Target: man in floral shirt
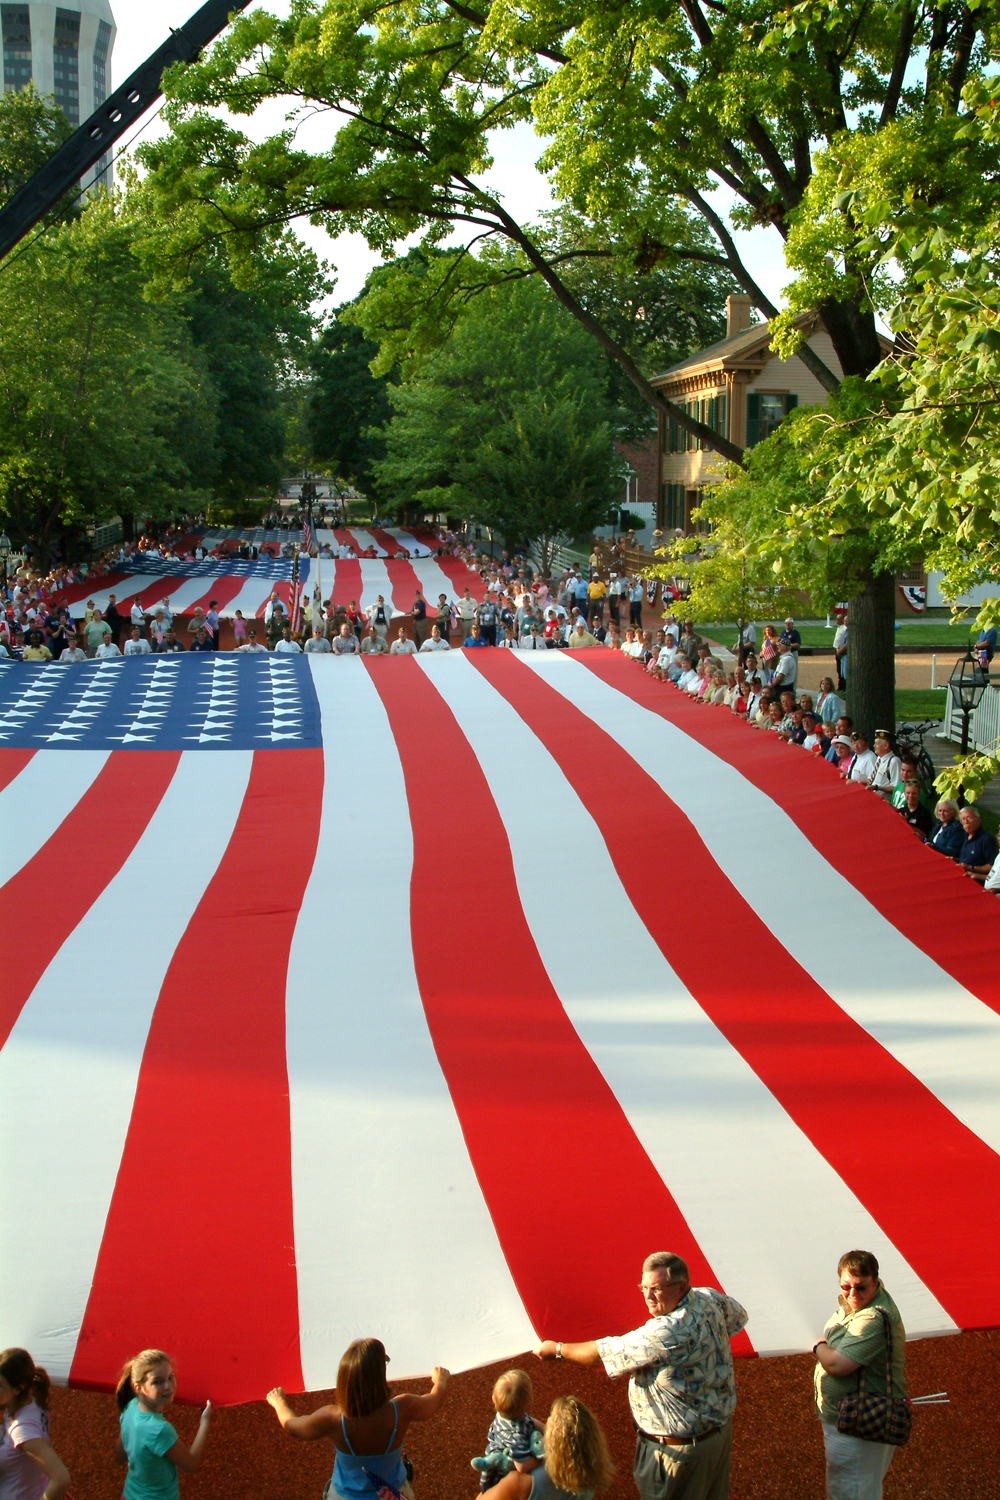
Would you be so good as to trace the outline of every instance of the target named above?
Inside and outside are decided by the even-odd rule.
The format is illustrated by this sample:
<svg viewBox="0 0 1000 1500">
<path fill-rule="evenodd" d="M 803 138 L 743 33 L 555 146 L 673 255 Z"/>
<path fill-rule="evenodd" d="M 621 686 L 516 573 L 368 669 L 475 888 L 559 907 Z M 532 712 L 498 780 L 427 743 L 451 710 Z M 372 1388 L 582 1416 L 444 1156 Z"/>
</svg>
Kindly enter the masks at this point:
<svg viewBox="0 0 1000 1500">
<path fill-rule="evenodd" d="M 734 1299 L 708 1288 L 692 1288 L 685 1261 L 670 1252 L 657 1252 L 645 1260 L 640 1286 L 650 1317 L 643 1325 L 627 1334 L 580 1343 L 545 1341 L 534 1351 L 541 1359 L 565 1359 L 585 1365 L 603 1365 L 610 1378 L 629 1375 L 629 1400 L 637 1434 L 633 1477 L 642 1500 L 666 1500 L 683 1495 L 691 1500 L 727 1500 L 733 1413 L 736 1403 L 735 1380 L 729 1340 L 747 1324 L 747 1311 Z"/>
</svg>

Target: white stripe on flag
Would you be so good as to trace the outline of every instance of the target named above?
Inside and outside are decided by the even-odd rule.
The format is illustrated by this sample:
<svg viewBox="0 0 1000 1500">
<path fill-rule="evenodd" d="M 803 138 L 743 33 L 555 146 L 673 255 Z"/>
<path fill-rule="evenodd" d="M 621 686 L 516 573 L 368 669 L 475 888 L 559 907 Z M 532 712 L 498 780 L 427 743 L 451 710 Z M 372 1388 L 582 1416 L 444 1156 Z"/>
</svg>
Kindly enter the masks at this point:
<svg viewBox="0 0 1000 1500">
<path fill-rule="evenodd" d="M 668 964 L 626 895 L 598 827 L 552 757 L 516 712 L 463 655 L 456 660 L 419 657 L 419 664 L 448 703 L 484 771 L 509 839 L 522 906 L 543 962 L 573 1025 L 600 1069 L 724 1287 L 747 1307 L 751 1340 L 759 1354 L 776 1354 L 808 1348 L 828 1316 L 830 1270 L 848 1242 L 873 1246 L 912 1335 L 957 1331 L 954 1322 L 846 1185 L 704 1012 Z M 596 910 L 588 903 L 552 899 L 564 887 L 567 868 L 583 876 L 599 907 L 600 932 L 616 934 L 614 943 L 594 940 Z M 777 1299 L 770 1284 L 775 1265 L 794 1266 L 794 1291 Z"/>
<path fill-rule="evenodd" d="M 168 595 L 170 611 L 175 615 L 184 613 L 188 608 L 212 592 L 222 577 L 226 576 L 228 570 L 221 565 L 217 574 L 206 574 L 190 578 L 176 588 Z"/>
<path fill-rule="evenodd" d="M 171 783 L 131 855 L 57 953 L 23 1009 L 0 1056 L 0 1130 L 5 1140 L 21 1139 L 30 1119 L 30 1150 L 4 1152 L 0 1196 L 0 1325 L 8 1342 L 25 1345 L 58 1380 L 68 1376 L 114 1189 L 151 1017 L 174 951 L 225 851 L 240 811 L 252 761 L 250 751 L 183 754 Z M 151 1147 L 150 1169 L 155 1171 L 155 1147 Z M 221 774 L 220 755 L 226 756 L 226 774 Z"/>
<path fill-rule="evenodd" d="M 403 776 L 387 715 L 361 661 L 331 662 L 308 658 L 323 718 L 325 779 L 319 847 L 294 933 L 287 982 L 287 1054 L 291 1111 L 293 1194 L 303 1373 L 308 1390 L 331 1386 L 344 1348 L 362 1329 L 391 1345 L 394 1378 L 425 1373 L 428 1348 L 442 1362 L 462 1369 L 530 1346 L 535 1338 L 500 1249 L 427 1028 L 414 970 L 410 932 L 411 828 Z"/>
<path fill-rule="evenodd" d="M 366 611 L 375 605 L 378 593 L 382 595 L 388 609 L 392 613 L 392 587 L 384 561 L 371 559 L 360 559 L 361 577 L 361 596 L 359 602 L 361 610 Z"/>
<path fill-rule="evenodd" d="M 255 619 L 278 582 L 283 581 L 273 578 L 251 577 L 243 586 L 237 595 L 219 611 L 221 617 L 232 618 L 237 610 L 241 610 L 247 620 Z"/>
<path fill-rule="evenodd" d="M 407 531 L 400 528 L 390 527 L 385 529 L 387 533 L 400 543 L 401 547 L 409 551 L 412 559 L 417 556 L 424 557 L 431 555 L 431 548 L 425 543 L 420 541 Z"/>
<path fill-rule="evenodd" d="M 71 754 L 54 750 L 39 750 L 0 795 L 0 888 L 26 865 L 46 843 L 100 773 L 108 758 L 108 752 L 78 750 Z M 86 878 L 85 873 L 77 872 L 75 878 Z M 59 879 L 60 872 L 51 872 Z"/>
<path fill-rule="evenodd" d="M 367 530 L 352 526 L 349 531 L 357 546 L 361 551 L 370 548 L 375 549 L 377 556 L 384 558 L 387 554 L 385 550 Z"/>
<path fill-rule="evenodd" d="M 735 769 L 660 716 L 647 710 L 562 653 L 533 654 L 516 659 L 535 671 L 621 745 L 638 762 L 691 821 L 712 857 L 743 897 L 756 910 L 763 891 L 788 891 L 792 879 L 794 894 L 768 911 L 768 926 L 785 949 L 813 976 L 823 974 L 823 987 L 833 1000 L 993 1150 L 1000 1150 L 1000 1017 L 966 990 L 914 945 L 825 860 L 786 813 Z M 829 927 L 833 915 L 849 939 L 849 951 L 838 966 L 830 963 Z"/>
<path fill-rule="evenodd" d="M 457 592 L 454 583 L 433 558 L 412 559 L 411 565 L 418 578 L 425 598 L 430 606 L 436 605 L 439 594 L 444 593 L 450 603 L 462 596 Z"/>
</svg>

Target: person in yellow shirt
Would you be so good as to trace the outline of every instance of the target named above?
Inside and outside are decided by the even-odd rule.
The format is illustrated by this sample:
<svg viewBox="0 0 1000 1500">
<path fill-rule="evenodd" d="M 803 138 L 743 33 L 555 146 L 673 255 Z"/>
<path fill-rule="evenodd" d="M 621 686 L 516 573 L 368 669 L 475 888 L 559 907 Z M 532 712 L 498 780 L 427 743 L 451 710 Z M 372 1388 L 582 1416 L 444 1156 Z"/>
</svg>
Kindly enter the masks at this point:
<svg viewBox="0 0 1000 1500">
<path fill-rule="evenodd" d="M 600 625 L 603 620 L 603 612 L 604 602 L 607 592 L 607 588 L 602 579 L 597 575 L 592 575 L 588 586 L 589 618 L 591 624 L 596 623 Z"/>
<path fill-rule="evenodd" d="M 576 649 L 597 646 L 598 642 L 595 636 L 586 630 L 582 617 L 578 618 L 576 626 L 570 635 L 567 643 L 570 648 Z"/>
</svg>

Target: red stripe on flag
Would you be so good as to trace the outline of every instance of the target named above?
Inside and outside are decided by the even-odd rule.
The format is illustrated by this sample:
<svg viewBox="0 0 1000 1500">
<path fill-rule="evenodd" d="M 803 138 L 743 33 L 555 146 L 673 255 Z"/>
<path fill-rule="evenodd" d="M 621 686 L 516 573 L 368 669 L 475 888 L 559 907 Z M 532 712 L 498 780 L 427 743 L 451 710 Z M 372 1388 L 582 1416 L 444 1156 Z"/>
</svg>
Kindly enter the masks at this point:
<svg viewBox="0 0 1000 1500">
<path fill-rule="evenodd" d="M 477 1176 L 515 1283 L 534 1327 L 541 1336 L 586 1339 L 635 1326 L 643 1308 L 635 1287 L 644 1257 L 665 1244 L 687 1259 L 697 1283 L 718 1285 L 705 1256 L 606 1082 L 573 1028 L 545 971 L 521 906 L 506 831 L 479 762 L 451 712 L 419 666 L 405 657 L 366 665 L 390 719 L 405 778 L 414 842 L 410 914 L 415 967 L 427 1021 Z M 441 890 L 457 846 L 490 851 L 482 888 L 472 882 L 452 897 Z M 753 1352 L 744 1337 L 740 1352 Z"/>
<path fill-rule="evenodd" d="M 921 844 L 897 812 L 864 788 L 845 785 L 836 768 L 744 724 L 726 711 L 707 713 L 671 688 L 648 680 L 637 669 L 627 674 L 609 673 L 605 662 L 585 663 L 642 706 L 654 711 L 733 766 L 788 814 L 819 853 L 912 943 L 985 1004 L 1000 1013 L 1000 902 L 984 893 L 956 864 Z"/>
<path fill-rule="evenodd" d="M 3 955 L 3 983 L 0 987 L 0 1048 L 4 1045 L 31 993 L 58 950 L 129 857 L 169 785 L 180 757 L 178 751 L 114 751 L 91 785 L 35 856 L 0 890 L 0 951 Z M 18 898 L 16 891 L 36 893 L 28 900 Z"/>
<path fill-rule="evenodd" d="M 144 611 L 151 612 L 175 591 L 189 581 L 186 575 L 166 573 L 157 576 L 139 592 L 140 604 Z M 130 629 L 130 620 L 129 613 L 135 598 L 135 593 L 116 596 L 116 605 L 123 620 L 126 629 Z"/>
<path fill-rule="evenodd" d="M 27 765 L 32 758 L 35 752 L 29 749 L 0 748 L 0 791 L 4 790 L 21 772 Z"/>
<path fill-rule="evenodd" d="M 72 1370 L 72 1382 L 106 1386 L 125 1357 L 154 1343 L 176 1359 L 183 1398 L 234 1403 L 259 1398 L 263 1379 L 302 1389 L 293 1226 L 288 1082 L 285 1055 L 285 983 L 290 945 L 318 840 L 323 784 L 322 750 L 258 751 L 238 820 L 225 854 L 172 959 L 157 1002 L 142 1062 L 130 1125 Z M 248 879 L 247 871 L 258 866 L 261 850 L 269 851 L 266 879 Z"/>
<path fill-rule="evenodd" d="M 353 554 L 356 556 L 359 549 L 359 544 L 348 528 L 334 528 L 333 532 L 335 540 L 338 546 L 342 545 L 346 545 L 351 548 Z"/>
<path fill-rule="evenodd" d="M 383 561 L 389 578 L 391 590 L 390 606 L 395 615 L 407 615 L 411 613 L 416 595 L 423 592 L 421 583 L 409 561 L 389 558 Z"/>
<path fill-rule="evenodd" d="M 181 611 L 183 615 L 192 615 L 199 606 L 206 614 L 213 598 L 217 601 L 218 611 L 224 609 L 242 590 L 249 580 L 247 576 L 221 574 L 213 579 L 205 580 L 211 586 L 207 588 L 205 593 Z"/>
<path fill-rule="evenodd" d="M 335 566 L 335 573 L 331 596 L 335 609 L 342 608 L 346 609 L 352 600 L 360 601 L 362 594 L 362 578 L 360 562 L 356 559 L 346 560 L 337 559 Z"/>
<path fill-rule="evenodd" d="M 88 579 L 75 584 L 68 585 L 63 588 L 51 591 L 49 596 L 55 604 L 61 604 L 64 597 L 70 606 L 93 597 L 95 593 L 114 589 L 118 582 L 131 575 L 127 572 L 119 570 L 105 574 L 95 574 Z"/>
<path fill-rule="evenodd" d="M 385 550 L 391 559 L 403 544 L 382 528 L 369 527 L 366 528 L 378 546 Z"/>
<path fill-rule="evenodd" d="M 864 1205 L 961 1328 L 995 1326 L 1000 1318 L 1000 1293 L 996 1281 L 996 1246 L 1000 1225 L 1000 1158 L 866 1032 L 839 1008 L 778 941 L 716 864 L 690 820 L 614 739 L 531 670 L 502 652 L 470 653 L 475 666 L 508 701 L 551 754 L 597 824 L 630 900 L 671 966 L 707 1014 Z M 662 867 L 665 851 L 704 911 L 724 914 L 726 942 L 694 943 L 650 874 Z M 627 662 L 611 663 L 610 679 L 615 687 L 633 675 Z M 860 846 L 870 853 L 870 834 Z"/>
<path fill-rule="evenodd" d="M 482 602 L 486 591 L 486 585 L 477 571 L 472 571 L 459 558 L 444 556 L 434 559 L 452 583 L 457 598 L 461 598 L 465 588 L 469 588 L 473 596 L 478 602 Z"/>
</svg>

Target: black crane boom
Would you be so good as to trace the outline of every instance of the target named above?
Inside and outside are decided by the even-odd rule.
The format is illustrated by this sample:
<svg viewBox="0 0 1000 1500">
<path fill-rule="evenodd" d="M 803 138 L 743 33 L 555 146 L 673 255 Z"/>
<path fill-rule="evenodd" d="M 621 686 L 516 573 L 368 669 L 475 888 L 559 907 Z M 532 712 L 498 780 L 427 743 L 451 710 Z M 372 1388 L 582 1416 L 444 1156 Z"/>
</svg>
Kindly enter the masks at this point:
<svg viewBox="0 0 1000 1500">
<path fill-rule="evenodd" d="M 83 176 L 161 95 L 163 72 L 176 61 L 191 62 L 226 27 L 231 15 L 246 8 L 250 0 L 207 0 L 185 24 L 172 31 L 168 39 L 118 87 L 29 180 L 0 209 L 0 259 L 55 205 L 68 189 Z"/>
</svg>

